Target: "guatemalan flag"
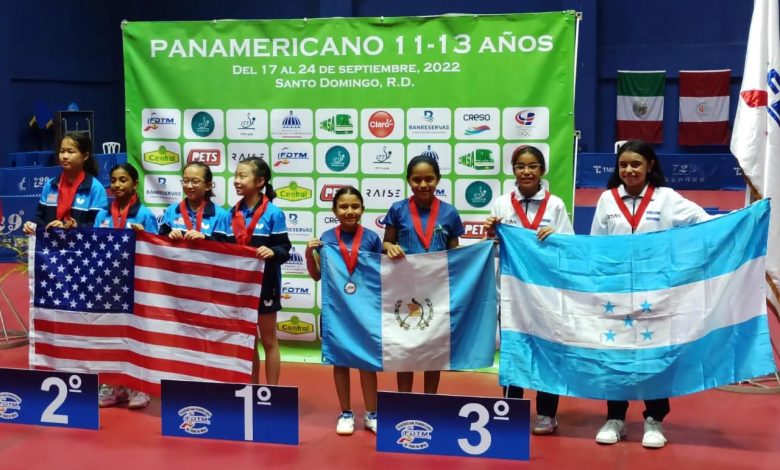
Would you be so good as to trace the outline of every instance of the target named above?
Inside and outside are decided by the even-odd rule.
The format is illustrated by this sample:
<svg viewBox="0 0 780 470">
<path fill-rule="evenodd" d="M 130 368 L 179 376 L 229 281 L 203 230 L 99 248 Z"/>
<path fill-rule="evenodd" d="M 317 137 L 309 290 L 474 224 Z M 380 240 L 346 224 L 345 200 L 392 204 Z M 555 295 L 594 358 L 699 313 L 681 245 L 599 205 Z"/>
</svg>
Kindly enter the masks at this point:
<svg viewBox="0 0 780 470">
<path fill-rule="evenodd" d="M 497 328 L 495 267 L 492 242 L 487 241 L 470 246 L 446 251 L 410 255 L 395 261 L 376 253 L 360 252 L 356 269 L 350 276 L 337 245 L 324 245 L 321 251 L 323 301 L 322 310 L 322 345 L 323 363 L 375 371 L 463 370 L 493 366 L 495 351 L 495 333 Z"/>
<path fill-rule="evenodd" d="M 616 400 L 653 399 L 683 395 L 775 372 L 766 313 L 764 272 L 770 202 L 763 200 L 745 209 L 703 223 L 655 233 L 620 236 L 579 236 L 553 235 L 540 244 L 533 232 L 499 224 L 502 320 L 500 366 L 500 382 L 570 396 Z"/>
</svg>

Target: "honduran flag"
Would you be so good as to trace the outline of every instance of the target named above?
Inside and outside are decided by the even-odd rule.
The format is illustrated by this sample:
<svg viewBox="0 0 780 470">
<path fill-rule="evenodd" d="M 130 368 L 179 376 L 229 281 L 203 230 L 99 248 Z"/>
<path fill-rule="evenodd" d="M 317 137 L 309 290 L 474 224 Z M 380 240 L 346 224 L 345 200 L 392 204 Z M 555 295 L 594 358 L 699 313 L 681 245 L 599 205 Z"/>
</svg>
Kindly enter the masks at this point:
<svg viewBox="0 0 780 470">
<path fill-rule="evenodd" d="M 694 146 L 699 145 L 724 145 L 729 143 L 729 86 L 731 75 L 731 69 L 723 70 L 689 71 L 682 70 L 679 73 L 679 91 L 680 95 L 678 141 L 680 145 Z"/>
<path fill-rule="evenodd" d="M 775 372 L 766 313 L 764 270 L 770 202 L 763 200 L 749 207 L 703 223 L 654 233 L 619 236 L 589 236 L 553 235 L 540 244 L 533 233 L 500 224 L 501 324 L 500 382 L 560 394 L 587 398 L 620 400 L 653 399 L 683 395 Z"/>
<path fill-rule="evenodd" d="M 617 140 L 626 140 L 639 139 L 649 143 L 661 143 L 663 139 L 663 117 L 665 82 L 665 71 L 619 71 L 617 73 Z"/>
<path fill-rule="evenodd" d="M 493 242 L 488 241 L 447 251 L 410 255 L 395 261 L 376 253 L 359 252 L 357 268 L 349 275 L 337 246 L 326 245 L 321 249 L 322 285 L 322 355 L 323 363 L 374 371 L 409 371 L 474 369 L 493 366 L 497 320 L 496 287 Z"/>
</svg>

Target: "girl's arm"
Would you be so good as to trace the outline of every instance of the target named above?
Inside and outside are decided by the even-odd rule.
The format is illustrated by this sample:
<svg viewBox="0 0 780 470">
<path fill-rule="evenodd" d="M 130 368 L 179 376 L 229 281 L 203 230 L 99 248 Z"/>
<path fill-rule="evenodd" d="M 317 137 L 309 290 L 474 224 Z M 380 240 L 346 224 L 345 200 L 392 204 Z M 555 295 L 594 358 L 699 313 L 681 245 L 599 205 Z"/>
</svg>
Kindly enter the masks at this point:
<svg viewBox="0 0 780 470">
<path fill-rule="evenodd" d="M 405 257 L 405 254 L 402 248 L 397 244 L 398 236 L 397 228 L 392 225 L 386 225 L 385 228 L 383 243 L 383 248 L 386 254 L 392 259 L 397 259 Z"/>
<path fill-rule="evenodd" d="M 305 254 L 307 265 L 307 270 L 311 278 L 318 282 L 321 278 L 321 273 L 320 256 L 316 249 L 318 247 L 322 245 L 321 240 L 313 239 L 308 242 Z"/>
<path fill-rule="evenodd" d="M 598 202 L 597 205 L 591 227 L 590 235 L 608 235 L 608 229 L 606 213 L 605 212 L 603 200 L 606 193 L 603 193 Z"/>
</svg>

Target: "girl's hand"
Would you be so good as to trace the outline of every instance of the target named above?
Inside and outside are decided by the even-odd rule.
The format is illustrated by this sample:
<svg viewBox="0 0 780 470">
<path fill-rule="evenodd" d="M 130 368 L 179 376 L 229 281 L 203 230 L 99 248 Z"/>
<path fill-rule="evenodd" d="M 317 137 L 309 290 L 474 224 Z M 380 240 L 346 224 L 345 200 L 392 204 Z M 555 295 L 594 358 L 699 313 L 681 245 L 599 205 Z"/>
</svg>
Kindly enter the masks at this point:
<svg viewBox="0 0 780 470">
<path fill-rule="evenodd" d="M 307 252 L 312 250 L 315 248 L 322 246 L 322 242 L 320 240 L 316 239 L 311 239 L 307 244 Z"/>
<path fill-rule="evenodd" d="M 538 229 L 537 233 L 537 237 L 539 241 L 544 241 L 550 234 L 554 233 L 554 228 L 551 226 L 546 226 Z"/>
<path fill-rule="evenodd" d="M 269 247 L 263 246 L 256 249 L 256 256 L 258 259 L 262 259 L 264 260 L 272 258 L 274 256 L 274 252 Z"/>
<path fill-rule="evenodd" d="M 168 235 L 170 239 L 175 240 L 182 240 L 183 238 L 183 234 L 181 230 L 177 229 L 173 229 L 171 231 Z"/>
<path fill-rule="evenodd" d="M 45 230 L 48 230 L 52 228 L 63 228 L 61 229 L 67 228 L 64 222 L 59 220 L 54 220 L 45 226 Z"/>
<path fill-rule="evenodd" d="M 25 222 L 23 228 L 23 232 L 28 235 L 34 235 L 37 227 L 36 223 L 30 221 L 26 221 L 28 222 Z"/>
<path fill-rule="evenodd" d="M 66 219 L 64 223 L 64 228 L 68 229 L 77 227 L 78 224 L 75 219 L 71 218 L 67 219 Z"/>
<path fill-rule="evenodd" d="M 483 224 L 486 234 L 486 238 L 495 238 L 495 228 L 497 224 L 501 222 L 502 217 L 489 216 Z"/>
<path fill-rule="evenodd" d="M 400 259 L 405 257 L 405 253 L 401 247 L 397 244 L 388 244 L 386 252 L 388 257 L 391 259 Z"/>
<path fill-rule="evenodd" d="M 206 238 L 204 234 L 195 230 L 187 230 L 187 232 L 182 236 L 186 240 L 191 240 L 204 239 Z"/>
<path fill-rule="evenodd" d="M 130 223 L 130 228 L 136 232 L 143 232 L 144 230 L 143 224 L 133 223 L 131 225 Z"/>
</svg>

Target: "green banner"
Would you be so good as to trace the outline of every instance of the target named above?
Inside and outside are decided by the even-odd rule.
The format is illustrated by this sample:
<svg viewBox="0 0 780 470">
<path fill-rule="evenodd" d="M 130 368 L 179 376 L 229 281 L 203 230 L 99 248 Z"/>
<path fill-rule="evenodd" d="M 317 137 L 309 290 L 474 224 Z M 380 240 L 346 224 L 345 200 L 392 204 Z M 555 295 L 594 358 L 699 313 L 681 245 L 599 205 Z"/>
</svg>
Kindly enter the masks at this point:
<svg viewBox="0 0 780 470">
<path fill-rule="evenodd" d="M 303 257 L 305 242 L 338 224 L 330 210 L 334 192 L 345 183 L 359 187 L 365 199 L 364 227 L 383 234 L 382 217 L 393 202 L 411 195 L 404 178 L 407 161 L 414 156 L 427 153 L 438 160 L 443 174 L 436 195 L 457 207 L 467 228 L 463 244 L 482 238 L 481 224 L 495 198 L 513 189 L 514 177 L 509 160 L 513 150 L 521 145 L 537 145 L 547 157 L 549 190 L 563 199 L 570 212 L 573 208 L 574 76 L 576 17 L 573 11 L 530 14 L 421 17 L 185 22 L 129 22 L 123 26 L 126 104 L 126 134 L 129 159 L 144 175 L 138 189 L 144 203 L 157 214 L 183 197 L 179 181 L 182 165 L 195 160 L 211 165 L 215 178 L 215 201 L 226 206 L 237 202 L 231 179 L 238 162 L 252 156 L 263 157 L 271 164 L 277 204 L 285 211 L 293 247 L 292 259 L 284 265 L 282 304 L 277 331 L 286 346 L 285 358 L 319 360 L 318 289 L 306 273 Z"/>
</svg>

